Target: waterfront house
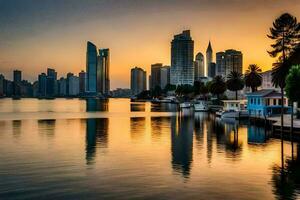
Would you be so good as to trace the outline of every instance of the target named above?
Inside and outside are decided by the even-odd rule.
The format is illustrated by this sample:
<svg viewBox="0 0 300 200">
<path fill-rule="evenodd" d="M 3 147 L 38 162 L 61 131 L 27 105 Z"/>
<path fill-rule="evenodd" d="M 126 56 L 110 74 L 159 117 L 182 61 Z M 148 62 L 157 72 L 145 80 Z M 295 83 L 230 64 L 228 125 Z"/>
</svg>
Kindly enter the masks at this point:
<svg viewBox="0 0 300 200">
<path fill-rule="evenodd" d="M 258 91 L 246 94 L 248 103 L 247 107 L 249 115 L 249 116 L 254 117 L 267 117 L 275 115 L 279 115 L 281 112 L 281 94 L 278 92 L 272 89 L 263 89 Z M 284 103 L 283 101 L 284 109 L 284 113 L 286 114 L 291 112 L 291 108 L 288 104 L 288 100 L 285 96 L 284 99 Z"/>
</svg>

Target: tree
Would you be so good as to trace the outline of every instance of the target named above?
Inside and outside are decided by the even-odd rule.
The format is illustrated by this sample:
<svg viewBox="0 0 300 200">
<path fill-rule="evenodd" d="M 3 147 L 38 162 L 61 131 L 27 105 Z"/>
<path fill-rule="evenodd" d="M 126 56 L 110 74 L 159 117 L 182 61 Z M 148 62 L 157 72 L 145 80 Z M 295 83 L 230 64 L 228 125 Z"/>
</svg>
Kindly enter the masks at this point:
<svg viewBox="0 0 300 200">
<path fill-rule="evenodd" d="M 196 95 L 200 94 L 200 89 L 203 84 L 201 81 L 194 81 L 194 87 L 193 85 L 194 90 L 194 94 Z"/>
<path fill-rule="evenodd" d="M 247 87 L 251 87 L 251 91 L 253 92 L 257 91 L 257 87 L 259 87 L 262 83 L 262 78 L 260 74 L 262 71 L 259 66 L 258 66 L 255 64 L 250 64 L 248 67 L 248 68 L 245 73 L 245 84 Z"/>
<path fill-rule="evenodd" d="M 271 51 L 268 51 L 269 55 L 274 58 L 278 58 L 276 62 L 273 64 L 272 75 L 272 81 L 275 86 L 279 86 L 281 89 L 281 140 L 283 140 L 283 127 L 284 121 L 283 123 L 284 105 L 283 106 L 284 98 L 284 93 L 285 81 L 288 74 L 291 66 L 287 60 L 287 59 L 297 46 L 298 46 L 300 37 L 300 25 L 297 21 L 296 17 L 293 16 L 288 13 L 284 13 L 273 22 L 273 27 L 270 28 L 270 33 L 271 34 L 267 35 L 270 39 L 274 40 L 274 44 L 271 45 L 272 49 Z"/>
<path fill-rule="evenodd" d="M 235 91 L 235 97 L 237 101 L 238 98 L 238 91 L 243 89 L 244 87 L 244 82 L 242 74 L 238 72 L 234 71 L 233 71 L 227 76 L 227 80 L 228 79 L 226 83 L 227 87 L 230 91 Z"/>
<path fill-rule="evenodd" d="M 209 89 L 212 94 L 216 95 L 218 100 L 219 100 L 219 96 L 225 92 L 226 90 L 226 84 L 224 78 L 222 76 L 218 75 L 219 76 L 215 76 L 210 84 L 210 88 Z"/>
<path fill-rule="evenodd" d="M 285 89 L 287 97 L 288 97 L 291 102 L 296 102 L 300 103 L 300 92 L 299 88 L 300 78 L 300 65 L 296 65 L 291 68 L 288 75 L 287 76 L 286 81 L 286 85 Z"/>
<path fill-rule="evenodd" d="M 206 96 L 209 92 L 209 84 L 208 83 L 206 84 L 202 83 L 202 85 L 200 87 L 200 94 L 203 95 L 203 96 L 206 100 Z"/>
<path fill-rule="evenodd" d="M 154 97 L 160 97 L 162 94 L 162 90 L 160 86 L 158 85 L 157 84 L 154 88 L 154 89 L 151 90 L 151 96 Z"/>
<path fill-rule="evenodd" d="M 168 84 L 167 84 L 164 89 L 166 91 L 175 91 L 176 89 L 176 85 Z"/>
</svg>

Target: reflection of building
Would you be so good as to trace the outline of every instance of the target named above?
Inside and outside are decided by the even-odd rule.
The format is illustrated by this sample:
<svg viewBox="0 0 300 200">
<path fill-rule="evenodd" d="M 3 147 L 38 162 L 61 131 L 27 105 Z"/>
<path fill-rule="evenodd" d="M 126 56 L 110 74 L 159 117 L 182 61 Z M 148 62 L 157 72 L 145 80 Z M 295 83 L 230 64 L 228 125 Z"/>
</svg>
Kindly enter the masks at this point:
<svg viewBox="0 0 300 200">
<path fill-rule="evenodd" d="M 103 100 L 97 99 L 89 98 L 87 99 L 86 100 L 86 110 L 87 112 L 100 111 L 108 111 L 108 104 L 109 100 L 107 99 Z"/>
<path fill-rule="evenodd" d="M 145 72 L 142 68 L 136 67 L 131 69 L 131 90 L 133 95 L 136 95 L 146 90 L 146 70 Z"/>
<path fill-rule="evenodd" d="M 248 143 L 253 144 L 257 144 L 266 143 L 267 137 L 266 129 L 261 127 L 250 125 L 249 125 L 247 129 L 248 137 Z"/>
<path fill-rule="evenodd" d="M 172 165 L 174 170 L 181 173 L 185 177 L 189 177 L 192 160 L 193 144 L 193 137 L 194 119 L 191 117 L 172 117 L 171 120 L 171 141 L 172 161 Z"/>
<path fill-rule="evenodd" d="M 130 111 L 133 112 L 145 112 L 145 103 L 131 103 L 130 106 Z"/>
<path fill-rule="evenodd" d="M 174 36 L 174 38 L 171 43 L 171 74 L 170 78 L 171 84 L 175 85 L 179 85 L 186 84 L 193 85 L 194 81 L 194 65 L 193 61 L 194 57 L 194 42 L 191 37 L 190 34 L 190 30 L 186 30 L 179 34 Z"/>
<path fill-rule="evenodd" d="M 53 137 L 55 133 L 55 128 L 56 120 L 54 119 L 49 119 L 47 120 L 38 120 L 38 129 L 40 134 L 45 135 L 48 137 Z"/>
<path fill-rule="evenodd" d="M 144 117 L 131 117 L 130 120 L 130 128 L 131 138 L 135 140 L 139 139 L 143 136 L 144 136 L 146 128 L 145 126 L 146 124 L 146 118 Z"/>
<path fill-rule="evenodd" d="M 107 118 L 100 118 L 96 119 L 86 119 L 86 160 L 87 164 L 92 164 L 95 158 L 96 154 L 96 147 L 103 148 L 107 148 L 108 142 L 108 133 L 109 119 Z"/>
</svg>

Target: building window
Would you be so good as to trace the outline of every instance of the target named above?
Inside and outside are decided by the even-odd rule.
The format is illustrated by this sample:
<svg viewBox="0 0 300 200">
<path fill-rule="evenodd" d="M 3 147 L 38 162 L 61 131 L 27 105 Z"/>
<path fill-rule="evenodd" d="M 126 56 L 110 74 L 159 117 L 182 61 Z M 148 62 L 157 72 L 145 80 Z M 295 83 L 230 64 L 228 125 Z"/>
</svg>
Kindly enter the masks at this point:
<svg viewBox="0 0 300 200">
<path fill-rule="evenodd" d="M 282 105 L 282 103 L 281 99 L 278 99 L 279 102 L 278 105 Z"/>
<path fill-rule="evenodd" d="M 257 104 L 260 105 L 260 99 L 257 99 Z"/>
<path fill-rule="evenodd" d="M 273 105 L 276 105 L 276 99 L 273 99 Z"/>
<path fill-rule="evenodd" d="M 250 99 L 251 104 L 253 104 L 253 98 Z"/>
</svg>

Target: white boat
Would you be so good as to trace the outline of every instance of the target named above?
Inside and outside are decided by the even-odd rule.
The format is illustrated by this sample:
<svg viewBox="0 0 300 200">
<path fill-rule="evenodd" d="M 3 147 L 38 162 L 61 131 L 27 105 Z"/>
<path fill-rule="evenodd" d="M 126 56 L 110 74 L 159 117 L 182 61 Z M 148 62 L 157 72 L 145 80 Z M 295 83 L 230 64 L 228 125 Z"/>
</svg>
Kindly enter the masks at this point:
<svg viewBox="0 0 300 200">
<path fill-rule="evenodd" d="M 180 107 L 181 109 L 186 108 L 191 108 L 192 106 L 192 104 L 188 102 L 182 102 L 184 103 L 180 103 Z"/>
<path fill-rule="evenodd" d="M 194 102 L 194 110 L 196 111 L 200 111 L 207 112 L 209 110 L 208 106 L 207 101 L 202 100 L 198 100 Z"/>
<path fill-rule="evenodd" d="M 224 105 L 223 110 L 220 114 L 222 119 L 223 118 L 239 118 L 248 117 L 248 113 L 246 109 L 247 102 L 244 100 L 225 100 L 223 101 Z"/>
</svg>

